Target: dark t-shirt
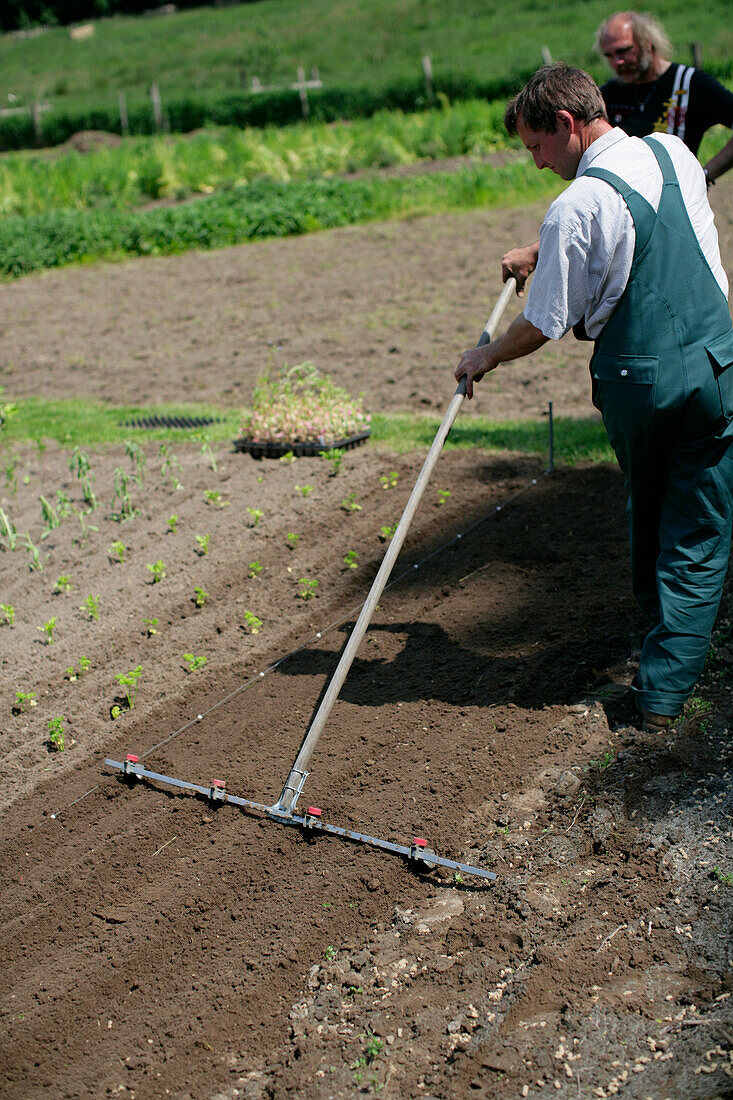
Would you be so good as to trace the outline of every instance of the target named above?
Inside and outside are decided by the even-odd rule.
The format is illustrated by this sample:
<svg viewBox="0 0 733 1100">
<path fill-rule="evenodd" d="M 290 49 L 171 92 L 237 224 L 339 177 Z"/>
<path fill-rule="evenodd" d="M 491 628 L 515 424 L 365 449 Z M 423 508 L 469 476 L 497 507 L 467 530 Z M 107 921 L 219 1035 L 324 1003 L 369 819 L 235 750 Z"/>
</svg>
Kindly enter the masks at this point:
<svg viewBox="0 0 733 1100">
<path fill-rule="evenodd" d="M 615 79 L 602 85 L 601 90 L 611 124 L 619 126 L 629 135 L 642 137 L 657 131 L 675 133 L 696 154 L 705 131 L 717 123 L 733 129 L 733 95 L 714 78 L 702 70 L 689 68 L 673 63 L 656 81 L 645 84 L 627 84 Z M 685 90 L 685 76 L 690 90 Z"/>
</svg>

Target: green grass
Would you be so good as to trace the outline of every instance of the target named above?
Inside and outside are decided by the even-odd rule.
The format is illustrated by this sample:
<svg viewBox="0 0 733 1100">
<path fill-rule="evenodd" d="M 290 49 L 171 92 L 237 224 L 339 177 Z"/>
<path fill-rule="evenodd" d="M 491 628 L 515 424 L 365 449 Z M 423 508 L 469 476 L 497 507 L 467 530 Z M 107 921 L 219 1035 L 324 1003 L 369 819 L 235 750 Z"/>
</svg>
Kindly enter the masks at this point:
<svg viewBox="0 0 733 1100">
<path fill-rule="evenodd" d="M 210 404 L 112 407 L 82 400 L 48 401 L 37 397 L 15 401 L 16 410 L 0 431 L 0 461 L 18 445 L 54 440 L 65 447 L 88 447 L 127 442 L 198 440 L 204 433 L 212 443 L 233 440 L 240 437 L 241 410 L 222 408 Z M 490 452 L 511 452 L 546 456 L 548 452 L 548 429 L 546 420 L 496 422 L 479 416 L 461 420 L 460 414 L 446 444 L 447 448 L 473 449 Z M 593 418 L 575 420 L 558 417 L 554 423 L 555 462 L 559 465 L 612 461 L 613 457 L 600 420 Z M 427 450 L 435 437 L 441 418 L 409 415 L 377 414 L 372 417 L 372 443 L 382 449 L 399 453 L 423 447 Z M 126 421 L 152 415 L 209 416 L 223 419 L 200 430 L 163 429 L 148 430 L 123 427 Z"/>
<path fill-rule="evenodd" d="M 60 108 L 87 108 L 103 103 L 116 103 L 119 91 L 125 91 L 131 102 L 148 97 L 151 82 L 158 81 L 163 97 L 239 91 L 256 74 L 265 85 L 291 83 L 298 66 L 318 66 L 322 80 L 328 85 L 378 87 L 420 74 L 421 56 L 431 53 L 437 83 L 444 71 L 476 79 L 506 78 L 540 64 L 542 46 L 548 46 L 553 58 L 580 65 L 601 79 L 607 70 L 591 48 L 597 26 L 610 10 L 604 0 L 517 0 L 512 4 L 490 4 L 483 0 L 291 0 L 262 0 L 256 3 L 186 10 L 164 18 L 118 17 L 96 21 L 94 36 L 86 41 L 72 42 L 67 28 L 53 28 L 37 38 L 17 41 L 5 35 L 0 42 L 3 99 L 10 91 L 24 104 L 41 98 Z M 706 65 L 726 64 L 733 53 L 733 31 L 728 0 L 711 0 L 702 8 L 680 0 L 660 0 L 653 7 L 675 45 L 678 60 L 689 59 L 689 42 L 701 41 Z"/>
</svg>

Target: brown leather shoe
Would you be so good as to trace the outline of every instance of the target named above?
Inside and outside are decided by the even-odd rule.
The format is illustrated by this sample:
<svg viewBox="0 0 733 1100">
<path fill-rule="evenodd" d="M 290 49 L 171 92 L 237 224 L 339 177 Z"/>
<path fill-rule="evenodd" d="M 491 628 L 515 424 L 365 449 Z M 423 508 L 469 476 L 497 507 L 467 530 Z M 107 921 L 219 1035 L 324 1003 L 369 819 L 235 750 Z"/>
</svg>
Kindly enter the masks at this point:
<svg viewBox="0 0 733 1100">
<path fill-rule="evenodd" d="M 642 710 L 641 713 L 643 721 L 642 726 L 643 731 L 648 732 L 662 732 L 669 729 L 672 725 L 675 719 L 672 717 Z"/>
</svg>

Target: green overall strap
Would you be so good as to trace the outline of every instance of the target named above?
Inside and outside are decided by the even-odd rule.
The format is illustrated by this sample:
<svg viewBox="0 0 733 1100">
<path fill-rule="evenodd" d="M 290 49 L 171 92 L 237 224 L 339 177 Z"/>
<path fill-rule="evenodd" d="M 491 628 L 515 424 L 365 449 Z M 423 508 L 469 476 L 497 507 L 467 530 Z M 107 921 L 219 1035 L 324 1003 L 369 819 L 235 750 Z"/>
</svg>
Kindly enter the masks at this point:
<svg viewBox="0 0 733 1100">
<path fill-rule="evenodd" d="M 628 206 L 635 224 L 636 236 L 635 258 L 641 254 L 646 248 L 654 228 L 656 213 L 650 203 L 628 185 L 629 184 L 614 173 L 604 169 L 591 167 L 585 171 L 583 175 L 600 179 L 606 182 L 618 191 Z"/>
</svg>

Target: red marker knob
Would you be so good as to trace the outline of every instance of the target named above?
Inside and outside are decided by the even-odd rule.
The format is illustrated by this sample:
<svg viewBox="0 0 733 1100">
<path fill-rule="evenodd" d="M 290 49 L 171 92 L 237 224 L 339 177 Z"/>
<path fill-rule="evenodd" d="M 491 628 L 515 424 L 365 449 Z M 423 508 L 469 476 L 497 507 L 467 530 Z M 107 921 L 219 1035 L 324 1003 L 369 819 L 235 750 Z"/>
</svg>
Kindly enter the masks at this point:
<svg viewBox="0 0 733 1100">
<path fill-rule="evenodd" d="M 211 782 L 213 787 L 219 789 L 224 789 L 226 786 L 226 781 L 219 779 L 215 779 Z"/>
<path fill-rule="evenodd" d="M 308 807 L 307 814 L 314 817 L 320 817 L 322 813 L 321 809 L 317 807 Z"/>
<path fill-rule="evenodd" d="M 138 763 L 139 759 L 139 755 L 130 754 L 126 754 L 126 761 L 130 763 Z"/>
<path fill-rule="evenodd" d="M 413 838 L 413 843 L 416 847 L 425 848 L 427 845 L 427 840 L 424 838 L 418 837 Z"/>
</svg>

